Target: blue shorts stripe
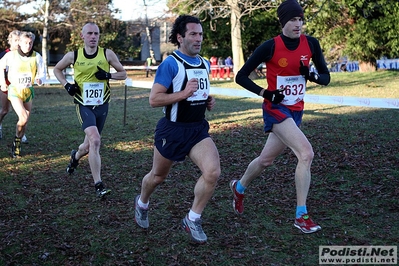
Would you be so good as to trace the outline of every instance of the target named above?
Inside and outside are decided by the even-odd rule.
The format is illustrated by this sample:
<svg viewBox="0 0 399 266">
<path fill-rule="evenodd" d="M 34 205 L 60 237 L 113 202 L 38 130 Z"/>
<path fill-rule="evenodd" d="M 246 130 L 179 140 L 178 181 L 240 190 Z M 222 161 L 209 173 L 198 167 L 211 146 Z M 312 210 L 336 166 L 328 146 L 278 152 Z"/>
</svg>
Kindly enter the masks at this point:
<svg viewBox="0 0 399 266">
<path fill-rule="evenodd" d="M 273 104 L 263 103 L 263 108 L 264 132 L 271 132 L 274 124 L 278 124 L 282 122 L 286 119 L 288 118 L 292 118 L 298 127 L 300 126 L 302 122 L 303 110 L 301 111 L 293 111 L 289 109 L 284 105 L 280 104 Z"/>
</svg>

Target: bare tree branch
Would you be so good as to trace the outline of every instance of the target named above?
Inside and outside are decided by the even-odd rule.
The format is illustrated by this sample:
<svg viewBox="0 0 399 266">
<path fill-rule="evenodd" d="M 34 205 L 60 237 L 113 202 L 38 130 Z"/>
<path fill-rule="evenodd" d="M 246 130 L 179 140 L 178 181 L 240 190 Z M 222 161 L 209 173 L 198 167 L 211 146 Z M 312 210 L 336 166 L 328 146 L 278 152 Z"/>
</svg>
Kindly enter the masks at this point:
<svg viewBox="0 0 399 266">
<path fill-rule="evenodd" d="M 181 10 L 187 10 L 190 15 L 194 15 L 200 17 L 204 20 L 210 18 L 211 30 L 213 27 L 212 22 L 220 18 L 230 18 L 231 32 L 231 43 L 235 74 L 244 63 L 241 34 L 241 21 L 242 17 L 249 15 L 255 11 L 260 9 L 267 10 L 274 8 L 282 2 L 282 0 L 198 0 L 169 0 L 168 5 L 171 11 L 178 11 L 177 13 L 181 12 Z"/>
</svg>

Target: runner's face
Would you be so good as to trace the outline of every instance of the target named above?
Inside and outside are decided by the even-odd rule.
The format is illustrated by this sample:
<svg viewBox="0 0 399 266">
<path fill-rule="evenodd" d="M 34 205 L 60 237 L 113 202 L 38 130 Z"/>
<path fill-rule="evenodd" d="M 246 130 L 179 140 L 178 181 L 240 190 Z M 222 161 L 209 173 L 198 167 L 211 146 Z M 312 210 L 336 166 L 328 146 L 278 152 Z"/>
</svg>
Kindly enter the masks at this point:
<svg viewBox="0 0 399 266">
<path fill-rule="evenodd" d="M 11 51 L 19 49 L 18 48 L 19 38 L 20 37 L 16 35 L 12 35 L 11 39 L 9 40 L 10 48 Z"/>
<path fill-rule="evenodd" d="M 300 17 L 294 17 L 286 23 L 284 27 L 282 29 L 283 35 L 284 35 L 292 39 L 299 38 L 301 34 L 303 23 L 303 19 Z"/>
<path fill-rule="evenodd" d="M 99 38 L 100 35 L 98 26 L 88 24 L 84 26 L 84 27 L 81 34 L 81 37 L 84 41 L 85 46 L 86 46 L 90 48 L 96 48 L 98 44 Z"/>
<path fill-rule="evenodd" d="M 22 52 L 27 53 L 29 53 L 33 47 L 33 40 L 31 38 L 25 37 L 20 37 L 19 40 L 19 47 L 20 47 Z"/>
<path fill-rule="evenodd" d="M 186 26 L 187 32 L 186 30 L 185 37 L 182 37 L 179 33 L 178 36 L 178 41 L 180 42 L 180 46 L 179 50 L 183 53 L 187 55 L 192 57 L 196 56 L 200 53 L 202 41 L 203 41 L 203 34 L 202 27 L 200 24 L 194 23 L 188 23 Z"/>
</svg>

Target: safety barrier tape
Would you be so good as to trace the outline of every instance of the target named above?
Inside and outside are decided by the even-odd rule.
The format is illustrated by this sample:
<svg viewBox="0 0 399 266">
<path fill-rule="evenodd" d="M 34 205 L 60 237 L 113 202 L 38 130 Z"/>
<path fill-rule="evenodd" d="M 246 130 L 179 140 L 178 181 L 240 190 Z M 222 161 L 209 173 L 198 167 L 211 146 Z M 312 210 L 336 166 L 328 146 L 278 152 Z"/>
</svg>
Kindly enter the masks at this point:
<svg viewBox="0 0 399 266">
<path fill-rule="evenodd" d="M 372 98 L 358 97 L 338 96 L 334 96 L 314 95 L 306 94 L 304 100 L 308 103 L 314 103 L 343 105 L 354 106 L 366 107 L 381 108 L 388 108 L 399 109 L 399 99 L 389 98 Z"/>
<path fill-rule="evenodd" d="M 399 109 L 399 99 L 391 98 L 370 98 L 360 97 L 338 96 L 330 96 L 320 95 L 306 94 L 304 99 L 305 103 L 324 104 L 342 105 L 353 106 L 365 107 L 380 108 L 386 108 Z M 238 97 L 261 98 L 248 90 L 241 90 L 232 88 L 228 88 L 210 87 L 211 94 Z M 152 82 L 148 81 L 134 81 L 127 79 L 126 82 L 126 86 L 136 87 L 141 88 L 146 88 L 150 89 L 152 86 Z"/>
<path fill-rule="evenodd" d="M 399 109 L 399 99 L 391 98 L 370 98 L 360 97 L 338 96 L 330 96 L 320 95 L 306 94 L 304 99 L 305 103 L 324 104 L 342 105 L 355 106 L 365 107 L 382 108 L 388 108 Z M 257 98 L 261 97 L 253 93 L 246 90 L 242 90 L 211 87 L 211 94 L 230 96 L 241 97 Z"/>
</svg>

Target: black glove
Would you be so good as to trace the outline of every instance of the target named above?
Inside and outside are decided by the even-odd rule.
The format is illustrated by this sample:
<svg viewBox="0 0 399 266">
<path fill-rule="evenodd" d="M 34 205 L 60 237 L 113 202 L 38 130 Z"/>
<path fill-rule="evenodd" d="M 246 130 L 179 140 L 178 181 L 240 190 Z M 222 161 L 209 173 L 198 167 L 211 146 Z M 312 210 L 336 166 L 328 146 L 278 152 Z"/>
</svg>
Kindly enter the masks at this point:
<svg viewBox="0 0 399 266">
<path fill-rule="evenodd" d="M 64 87 L 71 96 L 74 96 L 77 91 L 78 93 L 79 87 L 76 85 L 78 84 L 74 84 L 66 83 L 64 86 Z"/>
<path fill-rule="evenodd" d="M 319 76 L 318 74 L 314 72 L 310 72 L 309 67 L 305 66 L 303 62 L 304 61 L 300 61 L 300 66 L 299 70 L 301 75 L 305 78 L 306 82 L 308 80 L 314 82 L 316 82 L 318 80 Z"/>
<path fill-rule="evenodd" d="M 95 73 L 95 77 L 100 80 L 107 80 L 111 79 L 111 73 L 107 72 L 98 66 L 97 65 L 98 70 L 99 71 Z"/>
<path fill-rule="evenodd" d="M 309 68 L 309 67 L 304 65 L 303 61 L 301 59 L 300 63 L 300 67 L 299 70 L 301 75 L 306 79 L 304 80 L 309 80 L 310 75 Z"/>
<path fill-rule="evenodd" d="M 284 97 L 285 97 L 282 93 L 282 91 L 277 91 L 279 90 L 274 91 L 264 90 L 263 97 L 268 100 L 275 104 L 277 104 L 283 101 Z"/>
</svg>

